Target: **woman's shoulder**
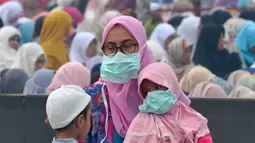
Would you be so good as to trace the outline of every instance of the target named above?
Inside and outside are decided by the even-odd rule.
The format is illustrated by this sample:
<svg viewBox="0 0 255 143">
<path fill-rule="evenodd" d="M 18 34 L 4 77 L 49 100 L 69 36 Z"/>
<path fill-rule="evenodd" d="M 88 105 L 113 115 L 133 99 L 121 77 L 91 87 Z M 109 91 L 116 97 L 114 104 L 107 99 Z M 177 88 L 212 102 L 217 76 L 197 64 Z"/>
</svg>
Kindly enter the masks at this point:
<svg viewBox="0 0 255 143">
<path fill-rule="evenodd" d="M 100 102 L 101 97 L 102 93 L 102 89 L 103 85 L 97 84 L 93 85 L 92 85 L 84 89 L 85 92 L 92 97 L 92 102 L 95 104 L 99 104 Z"/>
</svg>

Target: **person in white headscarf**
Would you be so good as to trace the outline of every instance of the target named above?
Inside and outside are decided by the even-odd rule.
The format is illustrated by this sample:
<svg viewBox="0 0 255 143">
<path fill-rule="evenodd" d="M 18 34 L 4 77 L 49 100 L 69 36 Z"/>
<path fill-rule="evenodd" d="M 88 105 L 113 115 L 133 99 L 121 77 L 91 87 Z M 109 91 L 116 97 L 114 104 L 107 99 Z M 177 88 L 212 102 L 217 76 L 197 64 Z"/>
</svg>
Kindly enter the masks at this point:
<svg viewBox="0 0 255 143">
<path fill-rule="evenodd" d="M 19 31 L 19 30 L 14 27 L 10 26 L 4 26 L 4 27 L 0 29 L 0 71 L 3 69 L 11 67 L 16 57 L 17 51 L 18 47 L 19 49 L 21 39 L 21 35 Z"/>
<path fill-rule="evenodd" d="M 148 41 L 147 42 L 148 46 L 152 52 L 154 59 L 155 57 L 156 62 L 160 62 L 161 61 L 163 57 L 163 53 L 160 46 L 157 42 L 150 40 Z"/>
<path fill-rule="evenodd" d="M 45 63 L 45 55 L 43 49 L 39 44 L 30 42 L 32 43 L 29 43 L 25 44 L 19 48 L 16 59 L 11 68 L 12 69 L 21 69 L 30 77 L 32 76 L 35 71 L 43 67 Z"/>
<path fill-rule="evenodd" d="M 157 25 L 153 32 L 152 33 L 150 37 L 150 40 L 152 40 L 158 43 L 160 46 L 163 53 L 163 56 L 162 61 L 166 61 L 167 59 L 167 54 L 165 49 L 167 49 L 168 44 L 174 39 L 176 38 L 176 32 L 173 26 L 167 23 L 163 23 L 158 25 Z"/>
<path fill-rule="evenodd" d="M 88 32 L 81 32 L 83 33 L 78 33 L 74 38 L 72 42 L 70 52 L 69 57 L 72 62 L 79 62 L 83 64 L 90 70 L 91 70 L 93 66 L 102 62 L 102 57 L 96 54 L 98 41 L 96 36 L 95 35 Z"/>
<path fill-rule="evenodd" d="M 200 18 L 195 16 L 192 16 L 188 17 L 182 20 L 182 21 L 177 30 L 177 34 L 181 37 L 188 41 L 192 42 L 193 46 L 192 52 L 192 56 L 193 56 L 195 49 L 196 41 L 197 43 L 198 33 L 197 35 L 198 31 L 200 22 Z"/>
<path fill-rule="evenodd" d="M 115 10 L 108 10 L 110 11 L 106 11 L 101 17 L 100 20 L 100 24 L 102 28 L 103 29 L 112 19 L 116 17 L 121 16 L 121 13 Z"/>
<path fill-rule="evenodd" d="M 181 37 L 193 43 L 194 44 L 196 43 L 197 39 L 197 33 L 200 22 L 200 18 L 195 16 L 191 16 L 189 17 L 188 17 L 182 20 L 182 21 L 177 30 L 177 34 Z"/>
<path fill-rule="evenodd" d="M 22 5 L 17 1 L 10 1 L 5 3 L 0 6 L 0 17 L 2 20 L 4 25 L 14 25 L 18 18 L 23 16 L 24 14 Z"/>
<path fill-rule="evenodd" d="M 51 11 L 63 10 L 65 7 L 70 6 L 76 1 L 74 0 L 56 0 L 57 4 L 57 6 Z"/>
</svg>

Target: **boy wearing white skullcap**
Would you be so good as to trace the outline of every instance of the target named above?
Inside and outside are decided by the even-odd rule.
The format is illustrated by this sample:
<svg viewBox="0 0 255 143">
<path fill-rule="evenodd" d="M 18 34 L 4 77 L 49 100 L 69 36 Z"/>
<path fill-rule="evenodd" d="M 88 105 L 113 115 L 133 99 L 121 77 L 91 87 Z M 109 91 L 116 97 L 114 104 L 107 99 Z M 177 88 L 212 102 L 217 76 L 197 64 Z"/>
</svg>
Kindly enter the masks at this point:
<svg viewBox="0 0 255 143">
<path fill-rule="evenodd" d="M 69 86 L 64 86 L 58 89 L 57 89 L 50 94 L 47 100 L 46 106 L 46 110 L 48 121 L 50 125 L 53 129 L 57 131 L 57 136 L 53 139 L 53 143 L 78 143 L 79 138 L 84 140 L 84 139 L 87 135 L 90 129 L 91 125 L 91 107 L 90 103 L 91 101 L 91 97 L 85 93 L 83 89 L 77 86 L 73 85 L 67 85 Z"/>
</svg>

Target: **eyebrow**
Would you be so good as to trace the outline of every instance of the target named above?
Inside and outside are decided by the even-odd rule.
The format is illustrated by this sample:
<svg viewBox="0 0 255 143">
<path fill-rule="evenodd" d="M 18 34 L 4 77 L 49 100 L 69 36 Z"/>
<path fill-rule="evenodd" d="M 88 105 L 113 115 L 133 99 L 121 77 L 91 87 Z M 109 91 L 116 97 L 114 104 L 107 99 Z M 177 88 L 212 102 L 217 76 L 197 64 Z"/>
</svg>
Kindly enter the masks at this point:
<svg viewBox="0 0 255 143">
<path fill-rule="evenodd" d="M 137 42 L 135 40 L 131 39 L 127 39 L 121 42 L 121 44 L 123 44 L 127 42 Z M 116 46 L 116 43 L 114 42 L 108 42 L 105 44 L 115 44 Z"/>
</svg>

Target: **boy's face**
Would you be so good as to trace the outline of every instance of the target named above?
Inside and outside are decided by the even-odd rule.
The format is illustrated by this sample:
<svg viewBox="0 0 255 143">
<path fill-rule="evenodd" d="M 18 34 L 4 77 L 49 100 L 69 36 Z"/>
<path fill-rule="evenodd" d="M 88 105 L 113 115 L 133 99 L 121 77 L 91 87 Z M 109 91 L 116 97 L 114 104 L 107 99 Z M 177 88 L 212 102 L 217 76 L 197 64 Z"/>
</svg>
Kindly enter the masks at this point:
<svg viewBox="0 0 255 143">
<path fill-rule="evenodd" d="M 86 115 L 81 115 L 77 118 L 76 123 L 78 130 L 78 139 L 84 139 L 87 135 L 90 129 L 91 125 L 91 116 L 92 112 L 91 110 L 91 106 L 89 103 L 88 108 L 88 110 Z"/>
</svg>

